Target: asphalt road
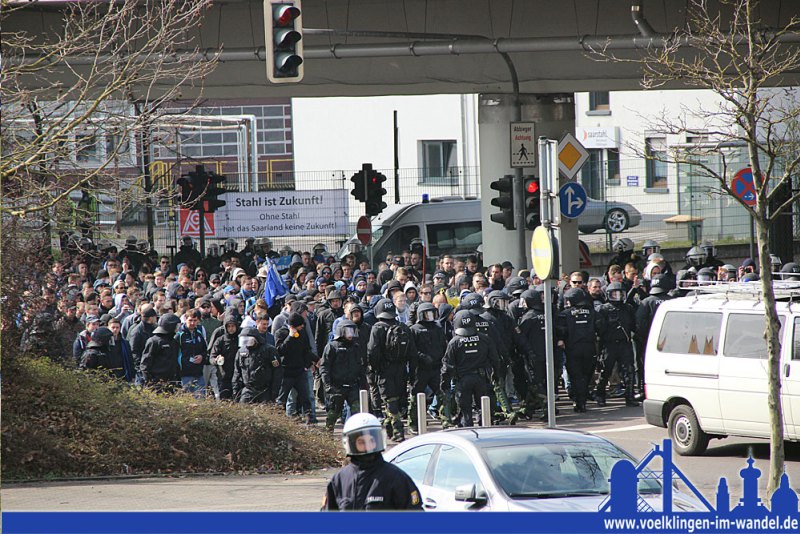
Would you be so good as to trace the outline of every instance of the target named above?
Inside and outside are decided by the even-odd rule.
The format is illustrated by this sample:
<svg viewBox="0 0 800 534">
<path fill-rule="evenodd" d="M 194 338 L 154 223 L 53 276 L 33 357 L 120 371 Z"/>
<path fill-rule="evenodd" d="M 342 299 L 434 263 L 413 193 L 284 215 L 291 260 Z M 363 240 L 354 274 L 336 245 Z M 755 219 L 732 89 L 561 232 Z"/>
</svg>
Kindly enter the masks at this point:
<svg viewBox="0 0 800 534">
<path fill-rule="evenodd" d="M 287 475 L 215 476 L 193 476 L 173 478 L 125 479 L 14 484 L 3 484 L 0 494 L 4 511 L 309 511 L 318 509 L 327 481 L 337 471 L 332 468 L 308 473 Z M 742 484 L 738 472 L 745 467 L 747 455 L 751 452 L 762 475 L 758 482 L 763 494 L 768 470 L 768 441 L 756 439 L 730 438 L 712 442 L 707 453 L 701 457 L 673 457 L 675 464 L 712 503 L 719 477 L 727 477 L 733 504 L 741 495 Z M 558 426 L 600 434 L 640 459 L 667 436 L 667 430 L 650 426 L 644 422 L 641 408 L 626 408 L 620 399 L 612 399 L 606 408 L 597 408 L 590 403 L 588 413 L 574 414 L 565 401 L 559 402 Z M 786 468 L 795 489 L 800 485 L 800 445 L 787 443 Z M 538 422 L 522 422 L 526 426 L 543 426 Z M 660 470 L 660 465 L 652 466 Z"/>
</svg>

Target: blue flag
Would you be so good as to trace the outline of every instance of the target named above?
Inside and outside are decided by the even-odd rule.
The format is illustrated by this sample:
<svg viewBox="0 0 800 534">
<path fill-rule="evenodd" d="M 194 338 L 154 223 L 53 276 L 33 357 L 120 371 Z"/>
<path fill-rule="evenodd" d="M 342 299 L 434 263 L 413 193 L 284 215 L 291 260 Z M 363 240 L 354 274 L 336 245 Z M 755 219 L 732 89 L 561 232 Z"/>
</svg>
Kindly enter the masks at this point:
<svg viewBox="0 0 800 534">
<path fill-rule="evenodd" d="M 275 266 L 269 258 L 266 261 L 268 266 L 267 277 L 265 281 L 264 294 L 264 299 L 268 307 L 272 306 L 276 298 L 280 297 L 286 294 L 287 290 Z"/>
</svg>

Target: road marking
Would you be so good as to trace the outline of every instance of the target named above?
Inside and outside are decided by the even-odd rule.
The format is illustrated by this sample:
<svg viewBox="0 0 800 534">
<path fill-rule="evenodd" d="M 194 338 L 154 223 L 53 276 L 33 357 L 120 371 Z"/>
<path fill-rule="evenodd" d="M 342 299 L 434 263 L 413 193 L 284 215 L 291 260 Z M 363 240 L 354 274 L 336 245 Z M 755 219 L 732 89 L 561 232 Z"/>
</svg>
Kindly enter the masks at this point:
<svg viewBox="0 0 800 534">
<path fill-rule="evenodd" d="M 594 431 L 590 431 L 590 433 L 595 434 L 599 434 L 617 432 L 635 431 L 639 430 L 650 429 L 654 426 L 647 424 L 642 424 L 640 425 L 635 425 L 626 427 L 609 429 Z"/>
</svg>

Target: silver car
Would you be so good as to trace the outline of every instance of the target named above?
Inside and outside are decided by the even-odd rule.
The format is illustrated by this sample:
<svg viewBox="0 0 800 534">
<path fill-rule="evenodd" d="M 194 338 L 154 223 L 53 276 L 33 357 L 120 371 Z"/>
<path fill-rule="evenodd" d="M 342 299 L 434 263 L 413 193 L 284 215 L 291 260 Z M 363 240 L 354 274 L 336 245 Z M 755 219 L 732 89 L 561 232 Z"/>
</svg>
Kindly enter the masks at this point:
<svg viewBox="0 0 800 534">
<path fill-rule="evenodd" d="M 385 458 L 405 471 L 415 482 L 420 490 L 425 511 L 586 511 L 596 512 L 608 495 L 611 469 L 618 460 L 633 458 L 610 442 L 600 437 L 575 431 L 513 427 L 476 427 L 468 429 L 456 429 L 424 434 L 405 441 L 387 452 Z M 661 510 L 661 483 L 651 478 L 641 478 L 638 493 L 654 510 Z M 676 511 L 706 511 L 701 503 L 693 497 L 674 490 L 672 508 Z"/>
<path fill-rule="evenodd" d="M 611 233 L 619 233 L 629 228 L 640 225 L 641 219 L 641 213 L 632 205 L 624 202 L 616 201 L 605 201 L 588 198 L 586 208 L 582 214 L 577 218 L 579 231 L 585 233 L 591 233 L 597 230 L 604 229 Z"/>
</svg>

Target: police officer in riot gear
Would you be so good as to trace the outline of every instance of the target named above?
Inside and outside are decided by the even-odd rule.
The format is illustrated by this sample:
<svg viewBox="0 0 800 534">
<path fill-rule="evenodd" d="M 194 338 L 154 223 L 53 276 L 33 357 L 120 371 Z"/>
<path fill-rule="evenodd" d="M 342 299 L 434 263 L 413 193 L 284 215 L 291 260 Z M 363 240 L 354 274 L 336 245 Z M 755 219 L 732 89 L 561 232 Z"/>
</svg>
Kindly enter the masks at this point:
<svg viewBox="0 0 800 534">
<path fill-rule="evenodd" d="M 661 248 L 657 241 L 651 239 L 647 239 L 643 244 L 642 253 L 642 257 L 647 258 L 652 254 L 656 253 L 660 253 Z"/>
<path fill-rule="evenodd" d="M 328 409 L 326 419 L 326 430 L 333 433 L 335 422 L 342 416 L 345 401 L 353 414 L 359 412 L 359 388 L 364 380 L 365 371 L 362 359 L 358 349 L 359 329 L 357 325 L 348 319 L 343 319 L 337 323 L 334 339 L 326 345 L 320 364 L 319 372 L 328 402 Z"/>
<path fill-rule="evenodd" d="M 645 350 L 649 333 L 655 313 L 658 307 L 663 301 L 673 298 L 669 293 L 674 287 L 674 281 L 671 277 L 661 274 L 656 274 L 651 280 L 649 296 L 642 300 L 636 310 L 637 352 L 637 377 L 639 382 L 640 394 L 644 383 L 644 370 Z"/>
<path fill-rule="evenodd" d="M 716 248 L 711 241 L 705 241 L 699 246 L 705 254 L 705 259 L 700 267 L 708 267 L 713 269 L 716 271 L 717 268 L 725 264 L 723 261 L 716 257 Z"/>
<path fill-rule="evenodd" d="M 586 292 L 578 288 L 571 288 L 563 295 L 566 308 L 559 313 L 556 326 L 556 332 L 558 340 L 558 346 L 564 348 L 566 356 L 566 365 L 571 385 L 575 412 L 585 412 L 588 393 L 589 383 L 594 372 L 596 360 L 596 329 L 595 325 L 596 315 L 591 300 Z"/>
<path fill-rule="evenodd" d="M 441 389 L 446 392 L 450 390 L 450 381 L 454 380 L 456 399 L 460 413 L 459 427 L 473 427 L 473 403 L 480 405 L 480 398 L 489 394 L 491 387 L 491 376 L 498 371 L 499 359 L 494 343 L 486 336 L 478 332 L 475 326 L 475 316 L 467 310 L 462 310 L 454 317 L 455 334 L 449 343 L 443 360 Z"/>
<path fill-rule="evenodd" d="M 385 423 L 391 438 L 398 442 L 405 440 L 401 412 L 401 397 L 407 396 L 407 365 L 411 356 L 416 354 L 417 350 L 409 327 L 397 320 L 396 309 L 391 299 L 383 298 L 375 306 L 375 316 L 378 320 L 372 328 L 367 348 L 368 359 L 370 367 L 377 376 L 378 387 L 384 403 Z"/>
<path fill-rule="evenodd" d="M 508 305 L 508 312 L 517 323 L 525 312 L 525 309 L 520 307 L 520 295 L 529 288 L 527 281 L 522 277 L 516 276 L 518 277 L 510 277 L 507 281 L 505 291 L 511 298 L 511 299 Z"/>
<path fill-rule="evenodd" d="M 409 424 L 413 431 L 417 424 L 416 395 L 425 391 L 429 387 L 435 396 L 439 394 L 441 364 L 447 345 L 444 332 L 438 322 L 438 311 L 432 303 L 422 302 L 417 309 L 417 322 L 411 328 L 417 350 L 411 359 L 411 396 L 409 406 Z M 449 424 L 449 414 L 445 413 L 443 424 Z"/>
<path fill-rule="evenodd" d="M 597 323 L 597 330 L 606 356 L 601 375 L 595 394 L 596 400 L 599 406 L 606 406 L 606 387 L 614 366 L 618 364 L 624 385 L 626 406 L 638 406 L 639 402 L 634 399 L 634 351 L 632 343 L 636 330 L 636 321 L 633 307 L 625 303 L 625 291 L 623 285 L 617 282 L 613 282 L 605 289 L 609 301 L 601 307 L 596 319 Z"/>
<path fill-rule="evenodd" d="M 350 463 L 333 476 L 327 487 L 322 506 L 322 511 L 379 510 L 422 510 L 420 492 L 411 478 L 401 469 L 383 459 L 381 453 L 385 448 L 385 441 L 381 425 L 376 417 L 367 413 L 358 413 L 349 418 L 344 426 L 342 439 L 346 455 L 350 458 Z"/>
<path fill-rule="evenodd" d="M 684 269 L 688 270 L 689 268 L 694 267 L 696 270 L 701 268 L 705 264 L 707 256 L 706 252 L 701 247 L 697 246 L 692 246 L 687 252 L 685 256 L 686 262 Z"/>
<path fill-rule="evenodd" d="M 512 370 L 514 388 L 520 400 L 525 399 L 527 392 L 527 384 L 525 366 L 525 356 L 530 350 L 525 339 L 520 333 L 515 321 L 508 312 L 508 304 L 511 298 L 506 292 L 496 290 L 489 293 L 487 300 L 486 309 L 481 315 L 481 317 L 493 322 L 502 342 L 497 348 L 501 363 Z M 501 369 L 501 375 L 498 382 L 505 395 L 507 370 Z M 515 412 L 509 422 L 513 423 L 517 416 Z"/>
<path fill-rule="evenodd" d="M 485 301 L 483 297 L 476 293 L 468 293 L 462 297 L 460 301 L 459 310 L 467 310 L 475 316 L 475 327 L 478 332 L 488 337 L 493 343 L 500 357 L 498 371 L 492 377 L 492 388 L 491 395 L 493 408 L 499 403 L 501 412 L 494 415 L 500 418 L 506 418 L 511 425 L 516 421 L 516 417 L 512 412 L 511 405 L 505 390 L 505 375 L 508 367 L 511 363 L 507 346 L 508 342 L 502 338 L 500 331 L 493 317 L 485 317 L 481 315 Z"/>
<path fill-rule="evenodd" d="M 522 293 L 520 301 L 525 312 L 521 319 L 518 327 L 521 335 L 530 349 L 525 355 L 525 369 L 528 381 L 526 392 L 524 414 L 528 416 L 532 415 L 534 411 L 542 407 L 546 394 L 546 332 L 544 294 L 545 290 L 544 284 L 539 284 L 533 289 L 528 289 Z"/>
<path fill-rule="evenodd" d="M 639 272 L 644 269 L 644 258 L 634 251 L 634 242 L 629 238 L 617 238 L 612 245 L 612 251 L 616 253 L 616 254 L 611 260 L 606 269 L 606 273 L 611 265 L 618 265 L 623 268 L 628 262 L 633 262 Z"/>
<path fill-rule="evenodd" d="M 195 248 L 195 244 L 193 238 L 189 236 L 184 236 L 181 240 L 181 245 L 179 251 L 174 258 L 173 264 L 177 266 L 182 263 L 189 265 L 193 268 L 201 265 L 203 259 L 201 254 Z"/>
</svg>

